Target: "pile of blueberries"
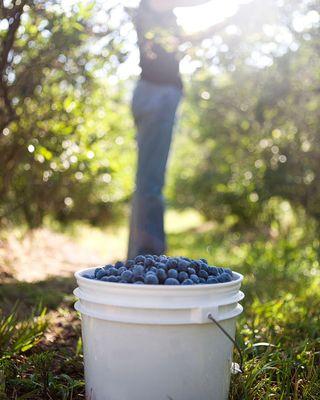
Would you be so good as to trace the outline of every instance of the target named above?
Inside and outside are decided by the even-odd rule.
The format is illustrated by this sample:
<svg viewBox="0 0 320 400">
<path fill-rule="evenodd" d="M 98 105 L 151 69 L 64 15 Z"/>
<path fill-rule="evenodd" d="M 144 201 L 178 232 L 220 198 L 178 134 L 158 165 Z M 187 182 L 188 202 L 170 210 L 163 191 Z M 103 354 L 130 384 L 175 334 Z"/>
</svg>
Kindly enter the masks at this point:
<svg viewBox="0 0 320 400">
<path fill-rule="evenodd" d="M 84 274 L 84 277 L 101 281 L 138 284 L 159 285 L 182 285 L 211 284 L 222 283 L 234 280 L 233 272 L 229 269 L 213 266 L 209 266 L 207 260 L 203 259 L 195 260 L 184 257 L 168 257 L 164 255 L 138 255 L 134 260 L 130 259 L 125 262 L 118 261 L 113 265 L 109 264 L 95 269 L 94 275 Z"/>
</svg>

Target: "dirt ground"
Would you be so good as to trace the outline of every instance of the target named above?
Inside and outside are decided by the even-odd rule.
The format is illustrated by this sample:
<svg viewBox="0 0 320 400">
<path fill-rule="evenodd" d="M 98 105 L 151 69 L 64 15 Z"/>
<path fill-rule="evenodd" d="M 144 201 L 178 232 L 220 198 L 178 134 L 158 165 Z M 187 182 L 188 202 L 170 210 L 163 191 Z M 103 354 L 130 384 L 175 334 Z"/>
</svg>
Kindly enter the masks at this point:
<svg viewBox="0 0 320 400">
<path fill-rule="evenodd" d="M 19 232 L 11 232 L 0 239 L 0 280 L 14 278 L 19 281 L 32 282 L 44 280 L 50 277 L 55 276 L 63 277 L 70 276 L 77 270 L 88 267 L 107 263 L 119 259 L 124 258 L 126 245 L 126 233 L 122 231 L 110 233 L 92 229 L 80 229 L 73 235 L 55 232 L 46 228 L 42 228 L 27 233 L 23 235 Z"/>
</svg>

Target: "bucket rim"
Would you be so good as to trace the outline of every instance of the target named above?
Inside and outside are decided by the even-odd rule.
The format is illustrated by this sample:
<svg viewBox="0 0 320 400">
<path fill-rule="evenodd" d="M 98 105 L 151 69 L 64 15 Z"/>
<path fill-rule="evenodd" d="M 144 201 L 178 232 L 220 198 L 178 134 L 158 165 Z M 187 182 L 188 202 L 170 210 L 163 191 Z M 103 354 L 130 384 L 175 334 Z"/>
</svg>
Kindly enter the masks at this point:
<svg viewBox="0 0 320 400">
<path fill-rule="evenodd" d="M 90 279 L 82 276 L 85 272 L 86 273 L 93 271 L 98 267 L 92 267 L 90 268 L 86 268 L 75 272 L 74 275 L 78 282 L 87 283 L 92 283 L 99 286 L 107 288 L 107 287 L 114 288 L 129 288 L 138 291 L 151 289 L 156 290 L 163 290 L 164 288 L 170 290 L 181 290 L 198 291 L 203 289 L 216 288 L 226 288 L 235 285 L 237 285 L 243 281 L 244 276 L 240 273 L 232 270 L 233 275 L 235 275 L 237 279 L 227 282 L 211 284 L 180 285 L 150 285 L 146 284 L 140 285 L 128 284 L 117 282 L 108 282 Z"/>
</svg>

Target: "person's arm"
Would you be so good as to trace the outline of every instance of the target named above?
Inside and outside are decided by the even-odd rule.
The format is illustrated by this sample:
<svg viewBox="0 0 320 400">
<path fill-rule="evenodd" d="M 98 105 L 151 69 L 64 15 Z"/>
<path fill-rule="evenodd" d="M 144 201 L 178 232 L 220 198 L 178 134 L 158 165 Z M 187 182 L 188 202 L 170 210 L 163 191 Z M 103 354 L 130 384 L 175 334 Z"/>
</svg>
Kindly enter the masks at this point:
<svg viewBox="0 0 320 400">
<path fill-rule="evenodd" d="M 180 38 L 184 41 L 189 41 L 193 43 L 200 42 L 205 39 L 216 34 L 224 29 L 230 25 L 238 25 L 239 21 L 243 23 L 244 21 L 248 20 L 248 16 L 250 16 L 250 12 L 253 5 L 255 1 L 251 1 L 251 2 L 241 5 L 236 13 L 225 20 L 210 27 L 202 31 L 197 32 L 190 34 L 185 34 Z"/>
<path fill-rule="evenodd" d="M 189 41 L 194 43 L 196 42 L 200 42 L 205 39 L 216 34 L 231 24 L 232 21 L 229 19 L 227 19 L 210 27 L 203 31 L 193 33 L 189 34 L 186 33 L 182 35 L 181 39 L 184 41 Z"/>
<path fill-rule="evenodd" d="M 149 0 L 149 5 L 155 10 L 160 12 L 170 10 L 177 7 L 188 7 L 201 5 L 206 3 L 210 0 Z"/>
</svg>

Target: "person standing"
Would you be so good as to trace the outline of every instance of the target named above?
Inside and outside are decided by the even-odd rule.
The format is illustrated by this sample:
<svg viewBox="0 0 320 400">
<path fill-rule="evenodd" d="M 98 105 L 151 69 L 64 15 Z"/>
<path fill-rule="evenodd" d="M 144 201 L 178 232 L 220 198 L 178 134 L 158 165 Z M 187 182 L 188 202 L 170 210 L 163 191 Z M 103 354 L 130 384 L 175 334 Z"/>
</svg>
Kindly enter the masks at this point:
<svg viewBox="0 0 320 400">
<path fill-rule="evenodd" d="M 182 57 L 179 51 L 179 45 L 189 38 L 183 35 L 176 21 L 173 9 L 177 7 L 193 6 L 205 3 L 208 0 L 141 0 L 136 17 L 136 26 L 140 56 L 141 75 L 133 94 L 132 103 L 132 111 L 137 132 L 138 157 L 136 177 L 136 187 L 132 202 L 128 252 L 128 258 L 133 258 L 139 254 L 163 254 L 166 250 L 166 244 L 164 228 L 164 201 L 162 192 L 165 181 L 165 174 L 172 136 L 176 112 L 183 93 L 183 86 L 179 71 L 179 63 Z M 214 32 L 227 24 L 225 22 L 214 27 Z M 201 40 L 205 37 L 201 35 L 196 38 Z"/>
</svg>

